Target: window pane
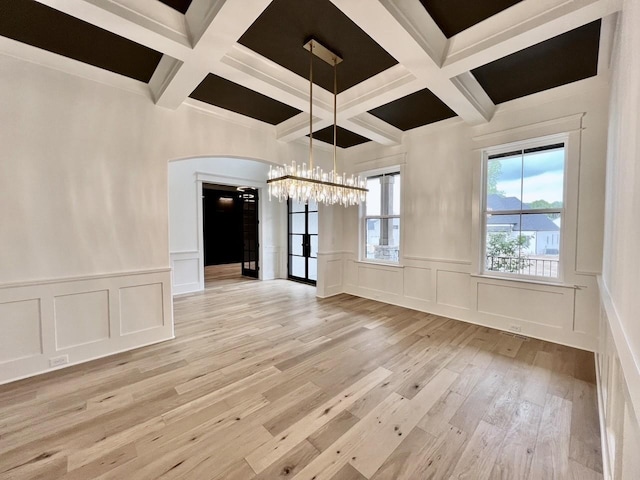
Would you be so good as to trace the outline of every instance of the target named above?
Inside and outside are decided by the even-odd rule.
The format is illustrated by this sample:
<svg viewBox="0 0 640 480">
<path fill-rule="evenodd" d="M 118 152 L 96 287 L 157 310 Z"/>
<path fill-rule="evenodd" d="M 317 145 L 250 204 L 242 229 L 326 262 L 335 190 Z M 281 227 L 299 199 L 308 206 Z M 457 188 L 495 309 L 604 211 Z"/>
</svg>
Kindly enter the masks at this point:
<svg viewBox="0 0 640 480">
<path fill-rule="evenodd" d="M 308 213 L 308 226 L 309 228 L 308 233 L 313 234 L 317 234 L 318 232 L 318 212 Z"/>
<path fill-rule="evenodd" d="M 318 236 L 316 235 L 311 235 L 310 238 L 311 247 L 311 251 L 310 253 L 311 257 L 317 257 L 318 247 Z"/>
<path fill-rule="evenodd" d="M 485 269 L 488 271 L 505 272 L 525 275 L 558 278 L 560 243 L 560 215 L 531 214 L 511 215 L 487 214 L 486 249 L 486 262 Z"/>
<path fill-rule="evenodd" d="M 525 204 L 524 208 L 560 208 L 563 206 L 564 166 L 564 148 L 541 151 L 533 153 L 526 153 L 524 156 L 523 173 L 523 195 L 522 199 Z"/>
<path fill-rule="evenodd" d="M 394 215 L 400 215 L 401 197 L 401 181 L 400 174 L 393 175 L 394 179 L 393 191 L 392 198 L 393 202 L 391 214 Z"/>
<path fill-rule="evenodd" d="M 486 188 L 487 196 L 486 203 L 488 211 L 519 210 L 521 206 L 522 170 L 522 156 L 519 152 L 517 155 L 513 155 L 492 159 L 491 156 L 487 162 L 487 169 Z"/>
<path fill-rule="evenodd" d="M 368 191 L 366 195 L 366 200 L 365 204 L 366 216 L 377 216 L 381 214 L 381 177 L 376 177 L 372 178 L 367 178 L 367 187 Z"/>
<path fill-rule="evenodd" d="M 375 259 L 375 254 L 374 250 L 375 246 L 379 245 L 380 235 L 380 231 L 381 219 L 367 219 L 365 225 L 365 234 L 366 238 L 365 251 L 365 258 L 370 259 Z"/>
<path fill-rule="evenodd" d="M 309 258 L 308 261 L 309 271 L 308 278 L 311 280 L 317 280 L 317 259 L 313 258 Z"/>
<path fill-rule="evenodd" d="M 309 200 L 308 203 L 308 209 L 310 212 L 313 211 L 318 211 L 318 207 L 317 203 L 312 200 Z"/>
<path fill-rule="evenodd" d="M 291 271 L 291 275 L 299 277 L 304 278 L 306 277 L 305 272 L 305 257 L 300 257 L 290 256 L 289 258 Z"/>
<path fill-rule="evenodd" d="M 289 200 L 290 204 L 290 212 L 304 212 L 305 210 L 305 204 L 303 203 L 292 200 Z"/>
<path fill-rule="evenodd" d="M 305 213 L 295 213 L 290 215 L 291 229 L 291 233 L 302 234 L 306 233 L 305 230 Z"/>
<path fill-rule="evenodd" d="M 302 255 L 303 253 L 302 245 L 303 235 L 290 235 L 290 253 L 293 255 Z"/>
<path fill-rule="evenodd" d="M 400 219 L 396 218 L 388 219 L 367 219 L 366 226 L 366 243 L 365 258 L 375 260 L 390 261 L 397 262 L 399 258 L 400 228 Z"/>
</svg>

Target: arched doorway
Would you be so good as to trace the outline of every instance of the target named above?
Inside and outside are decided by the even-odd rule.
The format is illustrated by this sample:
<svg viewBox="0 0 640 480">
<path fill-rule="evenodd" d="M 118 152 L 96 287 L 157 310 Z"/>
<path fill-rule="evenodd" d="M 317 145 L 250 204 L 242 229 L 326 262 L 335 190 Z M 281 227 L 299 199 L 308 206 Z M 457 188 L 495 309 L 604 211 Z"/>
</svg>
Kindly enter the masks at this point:
<svg viewBox="0 0 640 480">
<path fill-rule="evenodd" d="M 216 185 L 238 193 L 234 197 L 243 194 L 238 188 L 254 190 L 258 201 L 254 204 L 257 212 L 256 218 L 258 226 L 253 243 L 247 238 L 247 244 L 243 246 L 243 260 L 247 258 L 247 263 L 243 265 L 245 273 L 254 272 L 259 279 L 286 278 L 286 222 L 286 204 L 269 200 L 265 183 L 270 165 L 264 161 L 215 156 L 180 159 L 169 162 L 168 182 L 169 200 L 169 250 L 172 269 L 172 291 L 174 295 L 202 291 L 205 287 L 205 244 L 203 192 L 210 185 Z M 242 202 L 246 207 L 251 206 L 250 202 Z"/>
</svg>

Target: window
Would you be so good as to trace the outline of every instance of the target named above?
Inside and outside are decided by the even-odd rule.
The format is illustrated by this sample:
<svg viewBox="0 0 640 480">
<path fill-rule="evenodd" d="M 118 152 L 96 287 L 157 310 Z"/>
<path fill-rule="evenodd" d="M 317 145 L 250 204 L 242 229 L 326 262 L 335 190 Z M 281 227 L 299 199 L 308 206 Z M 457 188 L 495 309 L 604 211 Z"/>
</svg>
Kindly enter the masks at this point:
<svg viewBox="0 0 640 480">
<path fill-rule="evenodd" d="M 564 210 L 565 143 L 553 144 L 513 150 L 506 152 L 485 155 L 484 176 L 484 272 L 533 277 L 560 279 L 560 259 L 562 239 L 562 221 Z"/>
<path fill-rule="evenodd" d="M 367 187 L 368 191 L 364 208 L 364 253 L 363 258 L 366 260 L 397 263 L 399 259 L 400 235 L 400 212 L 401 204 L 400 197 L 401 185 L 399 172 L 395 172 L 367 177 Z"/>
</svg>

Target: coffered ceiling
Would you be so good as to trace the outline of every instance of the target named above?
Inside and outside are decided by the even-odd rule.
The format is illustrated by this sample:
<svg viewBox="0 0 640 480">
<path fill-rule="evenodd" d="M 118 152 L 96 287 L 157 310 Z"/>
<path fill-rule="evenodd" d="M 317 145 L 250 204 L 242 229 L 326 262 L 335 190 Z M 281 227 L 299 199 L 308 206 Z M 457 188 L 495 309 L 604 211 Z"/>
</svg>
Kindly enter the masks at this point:
<svg viewBox="0 0 640 480">
<path fill-rule="evenodd" d="M 313 37 L 345 59 L 338 67 L 338 143 L 343 149 L 371 141 L 387 145 L 401 144 L 404 132 L 457 116 L 466 123 L 479 124 L 491 121 L 498 104 L 606 73 L 615 19 L 622 0 L 276 0 L 0 0 L 0 54 L 19 57 L 145 94 L 160 108 L 194 107 L 233 122 L 268 130 L 281 142 L 304 140 L 309 130 L 309 54 L 302 45 Z M 314 62 L 314 137 L 330 144 L 333 140 L 333 68 L 317 58 Z"/>
</svg>

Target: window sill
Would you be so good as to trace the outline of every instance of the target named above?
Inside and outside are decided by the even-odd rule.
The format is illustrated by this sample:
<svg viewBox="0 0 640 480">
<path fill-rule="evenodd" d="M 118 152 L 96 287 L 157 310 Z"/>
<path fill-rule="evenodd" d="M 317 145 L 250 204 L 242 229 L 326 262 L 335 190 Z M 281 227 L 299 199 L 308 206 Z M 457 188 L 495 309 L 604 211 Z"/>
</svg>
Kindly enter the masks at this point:
<svg viewBox="0 0 640 480">
<path fill-rule="evenodd" d="M 486 279 L 521 283 L 539 285 L 551 287 L 578 289 L 580 286 L 573 284 L 569 284 L 561 282 L 548 281 L 524 278 L 510 277 L 496 275 L 478 274 L 471 274 L 471 277 L 478 278 L 482 278 Z"/>
<path fill-rule="evenodd" d="M 376 266 L 388 267 L 397 268 L 404 268 L 404 265 L 398 263 L 384 262 L 377 261 L 363 260 L 355 260 L 355 263 L 363 264 L 367 265 Z"/>
</svg>

